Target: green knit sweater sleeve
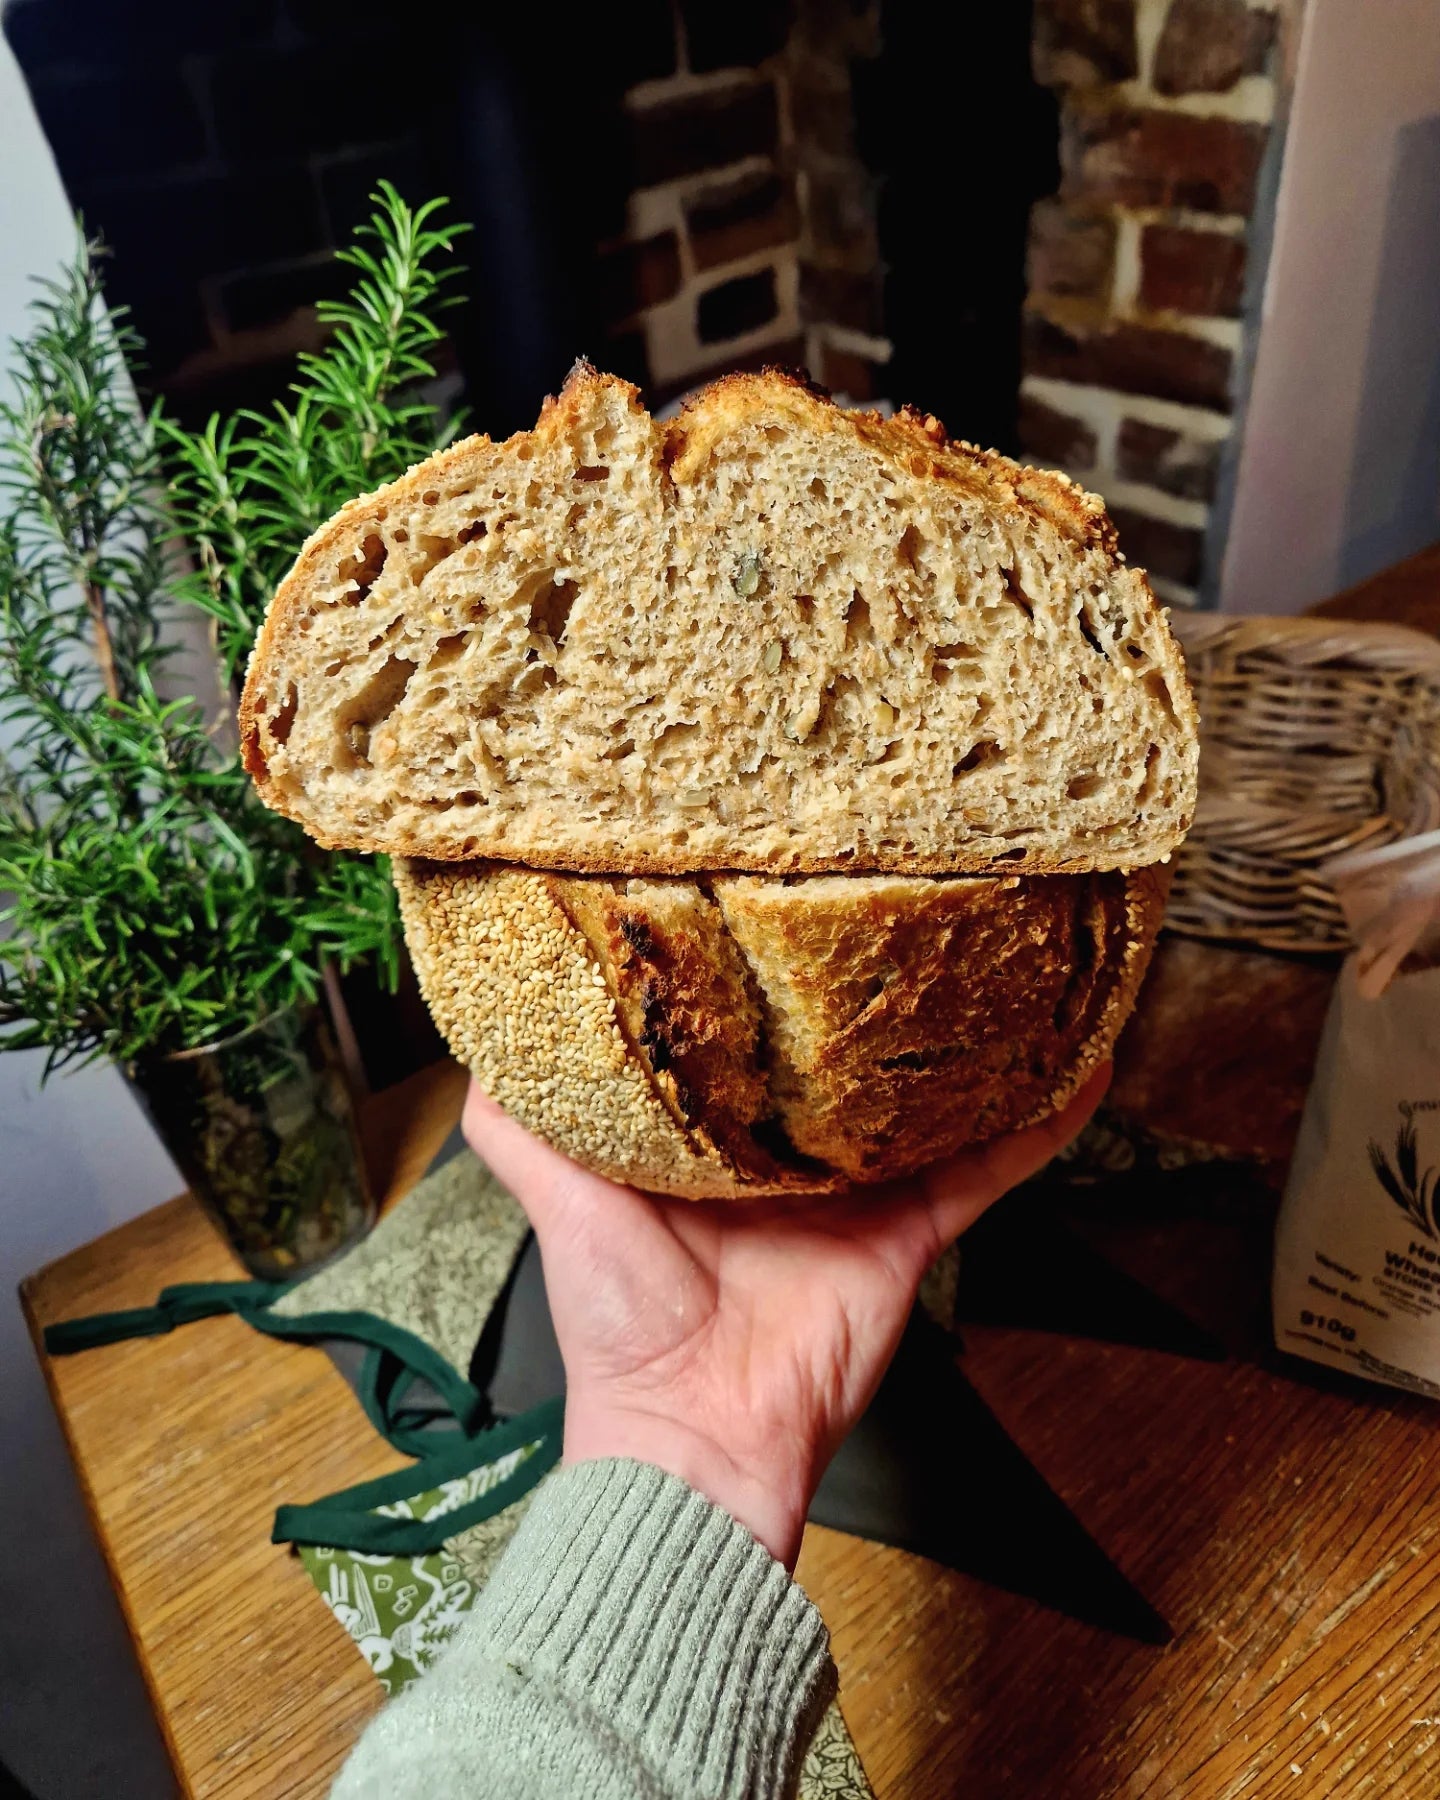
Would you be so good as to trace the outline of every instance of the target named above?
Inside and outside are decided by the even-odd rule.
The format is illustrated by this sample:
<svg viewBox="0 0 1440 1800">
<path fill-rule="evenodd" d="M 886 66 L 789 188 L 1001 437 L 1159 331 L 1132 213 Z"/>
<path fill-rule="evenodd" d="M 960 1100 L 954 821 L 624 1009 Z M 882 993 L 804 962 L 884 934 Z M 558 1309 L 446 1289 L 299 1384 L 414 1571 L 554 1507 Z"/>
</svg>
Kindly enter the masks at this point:
<svg viewBox="0 0 1440 1800">
<path fill-rule="evenodd" d="M 473 1612 L 437 1666 L 385 1708 L 367 1729 L 331 1791 L 336 1800 L 590 1800 L 770 1800 L 793 1793 L 806 1747 L 837 1686 L 825 1629 L 813 1605 L 777 1562 L 734 1520 L 677 1479 L 647 1465 L 614 1459 L 563 1467 L 540 1490 Z"/>
</svg>

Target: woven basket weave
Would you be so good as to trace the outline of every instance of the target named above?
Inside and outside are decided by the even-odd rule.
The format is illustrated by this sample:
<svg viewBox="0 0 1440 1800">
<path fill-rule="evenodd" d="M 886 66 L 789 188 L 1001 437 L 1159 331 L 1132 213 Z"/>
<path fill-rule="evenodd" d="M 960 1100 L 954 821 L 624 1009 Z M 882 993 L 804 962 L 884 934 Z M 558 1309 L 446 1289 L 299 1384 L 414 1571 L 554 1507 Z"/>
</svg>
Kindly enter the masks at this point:
<svg viewBox="0 0 1440 1800">
<path fill-rule="evenodd" d="M 1270 949 L 1308 951 L 1346 949 L 1350 942 L 1337 901 L 1316 870 L 1327 858 L 1440 827 L 1440 642 L 1406 627 L 1321 620 L 1176 614 L 1172 622 L 1183 645 L 1201 713 L 1200 797 L 1194 826 L 1180 854 L 1165 923 L 1188 936 L 1239 941 Z"/>
</svg>

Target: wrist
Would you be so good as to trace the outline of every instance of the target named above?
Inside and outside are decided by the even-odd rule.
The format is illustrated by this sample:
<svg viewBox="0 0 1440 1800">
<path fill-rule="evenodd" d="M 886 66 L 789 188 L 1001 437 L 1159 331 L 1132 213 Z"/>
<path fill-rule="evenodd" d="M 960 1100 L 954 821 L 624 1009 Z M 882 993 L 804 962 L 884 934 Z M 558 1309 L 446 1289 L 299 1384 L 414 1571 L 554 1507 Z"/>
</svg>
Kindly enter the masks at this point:
<svg viewBox="0 0 1440 1800">
<path fill-rule="evenodd" d="M 761 1453 L 735 1454 L 695 1427 L 675 1420 L 626 1409 L 590 1407 L 572 1397 L 567 1403 L 563 1460 L 570 1464 L 610 1458 L 623 1458 L 650 1464 L 678 1478 L 736 1520 L 787 1570 L 793 1570 L 798 1555 L 811 1489 L 812 1458 L 797 1458 L 792 1444 L 772 1458 Z"/>
</svg>

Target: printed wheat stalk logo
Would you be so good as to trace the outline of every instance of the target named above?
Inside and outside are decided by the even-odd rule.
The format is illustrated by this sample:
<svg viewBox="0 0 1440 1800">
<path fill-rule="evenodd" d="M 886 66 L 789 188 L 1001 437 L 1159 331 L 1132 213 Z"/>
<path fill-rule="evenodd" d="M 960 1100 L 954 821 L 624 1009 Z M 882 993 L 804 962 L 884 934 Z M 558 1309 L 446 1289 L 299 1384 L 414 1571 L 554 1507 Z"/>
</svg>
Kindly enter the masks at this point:
<svg viewBox="0 0 1440 1800">
<path fill-rule="evenodd" d="M 1370 1160 L 1378 1181 L 1397 1206 L 1427 1235 L 1433 1238 L 1440 1237 L 1440 1212 L 1437 1207 L 1440 1197 L 1440 1181 L 1434 1168 L 1428 1168 L 1422 1176 L 1419 1170 L 1416 1132 L 1413 1123 L 1407 1119 L 1397 1130 L 1393 1164 L 1380 1143 L 1372 1138 L 1368 1146 Z"/>
</svg>

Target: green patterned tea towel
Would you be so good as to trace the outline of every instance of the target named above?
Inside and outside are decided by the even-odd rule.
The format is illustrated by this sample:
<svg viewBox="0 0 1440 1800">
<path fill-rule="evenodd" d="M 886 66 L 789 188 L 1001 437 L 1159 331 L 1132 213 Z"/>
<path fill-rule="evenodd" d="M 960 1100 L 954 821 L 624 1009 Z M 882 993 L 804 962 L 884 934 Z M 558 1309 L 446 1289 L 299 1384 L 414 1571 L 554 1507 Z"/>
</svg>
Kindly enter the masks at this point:
<svg viewBox="0 0 1440 1800">
<path fill-rule="evenodd" d="M 449 1537 L 435 1552 L 408 1556 L 370 1553 L 317 1544 L 300 1544 L 297 1551 L 317 1590 L 377 1676 L 387 1695 L 395 1695 L 420 1677 L 442 1653 L 478 1597 L 533 1498 L 538 1482 L 508 1505 Z M 524 1479 L 527 1468 L 543 1459 L 533 1444 L 513 1447 L 471 1471 L 465 1481 L 426 1488 L 376 1509 L 390 1518 L 434 1522 Z M 805 1760 L 798 1791 L 800 1800 L 873 1800 L 873 1794 L 837 1703 L 823 1717 Z"/>
</svg>

